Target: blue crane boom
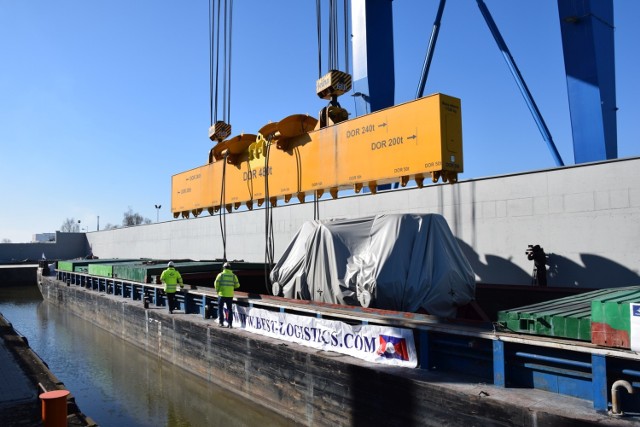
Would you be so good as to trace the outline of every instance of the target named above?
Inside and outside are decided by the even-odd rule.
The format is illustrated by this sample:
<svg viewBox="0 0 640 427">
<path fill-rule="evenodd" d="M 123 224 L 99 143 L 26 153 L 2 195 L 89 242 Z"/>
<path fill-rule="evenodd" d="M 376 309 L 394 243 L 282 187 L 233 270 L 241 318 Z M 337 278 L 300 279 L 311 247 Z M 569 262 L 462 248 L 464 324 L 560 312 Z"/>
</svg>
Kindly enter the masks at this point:
<svg viewBox="0 0 640 427">
<path fill-rule="evenodd" d="M 558 0 L 558 8 L 562 40 L 573 136 L 574 156 L 576 164 L 617 158 L 617 141 L 615 76 L 613 0 Z"/>
<path fill-rule="evenodd" d="M 557 0 L 563 47 L 572 129 L 575 163 L 582 163 L 617 158 L 616 102 L 613 28 L 613 0 Z M 391 0 L 352 0 L 353 66 L 354 95 L 356 104 L 356 115 L 365 114 L 394 105 L 393 33 Z M 477 0 L 477 4 L 513 75 L 556 164 L 561 167 L 564 163 L 541 114 L 487 7 L 482 0 Z M 436 42 L 445 0 L 441 0 L 434 25 L 418 89 L 417 96 L 422 96 Z"/>
<path fill-rule="evenodd" d="M 393 35 L 392 0 L 351 0 L 353 73 L 353 86 L 356 115 L 368 114 L 394 105 L 395 85 Z"/>
</svg>

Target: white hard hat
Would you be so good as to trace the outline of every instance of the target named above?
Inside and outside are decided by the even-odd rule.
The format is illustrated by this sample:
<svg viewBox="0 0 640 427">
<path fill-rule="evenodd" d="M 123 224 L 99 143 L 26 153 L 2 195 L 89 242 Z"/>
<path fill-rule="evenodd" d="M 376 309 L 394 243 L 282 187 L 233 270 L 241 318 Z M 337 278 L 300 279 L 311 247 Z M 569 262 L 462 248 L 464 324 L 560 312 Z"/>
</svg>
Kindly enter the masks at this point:
<svg viewBox="0 0 640 427">
<path fill-rule="evenodd" d="M 174 265 L 173 261 L 169 261 L 167 265 L 169 266 L 167 267 L 173 267 Z"/>
<path fill-rule="evenodd" d="M 231 267 L 231 264 L 228 262 L 226 262 L 223 264 L 223 268 L 228 269 L 232 268 Z"/>
</svg>

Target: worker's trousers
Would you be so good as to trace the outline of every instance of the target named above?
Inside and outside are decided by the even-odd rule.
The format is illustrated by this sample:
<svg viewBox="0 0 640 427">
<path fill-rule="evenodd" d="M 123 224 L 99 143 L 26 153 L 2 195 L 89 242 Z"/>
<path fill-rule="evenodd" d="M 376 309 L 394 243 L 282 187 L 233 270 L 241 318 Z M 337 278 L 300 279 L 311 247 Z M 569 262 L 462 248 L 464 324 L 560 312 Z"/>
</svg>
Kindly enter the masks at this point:
<svg viewBox="0 0 640 427">
<path fill-rule="evenodd" d="M 175 308 L 176 310 L 175 301 L 175 292 L 165 292 L 167 299 L 167 305 L 170 313 L 172 313 Z"/>
<path fill-rule="evenodd" d="M 225 318 L 224 305 L 227 309 L 227 313 L 226 319 L 229 327 L 231 327 L 233 322 L 233 313 L 232 309 L 233 303 L 233 297 L 219 297 L 218 302 L 218 316 L 219 324 L 223 325 Z"/>
</svg>

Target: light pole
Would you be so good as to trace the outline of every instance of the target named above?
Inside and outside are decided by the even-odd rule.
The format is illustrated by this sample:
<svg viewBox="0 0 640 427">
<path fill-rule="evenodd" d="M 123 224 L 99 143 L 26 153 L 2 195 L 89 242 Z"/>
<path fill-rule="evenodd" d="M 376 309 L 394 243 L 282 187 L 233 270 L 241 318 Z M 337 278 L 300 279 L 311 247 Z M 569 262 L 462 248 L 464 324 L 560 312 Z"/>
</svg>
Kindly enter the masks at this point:
<svg viewBox="0 0 640 427">
<path fill-rule="evenodd" d="M 159 211 L 161 207 L 161 205 L 157 204 L 155 205 L 154 205 L 157 211 L 157 218 L 156 222 L 159 222 Z"/>
</svg>

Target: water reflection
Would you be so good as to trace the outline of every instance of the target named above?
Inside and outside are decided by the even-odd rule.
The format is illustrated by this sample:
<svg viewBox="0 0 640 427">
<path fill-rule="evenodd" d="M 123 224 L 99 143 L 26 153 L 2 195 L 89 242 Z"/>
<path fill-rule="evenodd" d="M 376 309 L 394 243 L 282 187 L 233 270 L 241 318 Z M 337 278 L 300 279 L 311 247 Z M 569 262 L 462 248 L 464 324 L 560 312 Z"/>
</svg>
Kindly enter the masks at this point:
<svg viewBox="0 0 640 427">
<path fill-rule="evenodd" d="M 238 396 L 183 370 L 131 345 L 112 334 L 94 326 L 89 322 L 64 311 L 43 301 L 36 286 L 18 289 L 0 289 L 0 311 L 19 332 L 28 338 L 30 345 L 42 358 L 53 372 L 74 395 L 81 410 L 102 426 L 287 426 L 295 424 L 268 410 L 251 404 Z M 114 331 L 118 331 L 123 326 L 114 324 Z"/>
</svg>

